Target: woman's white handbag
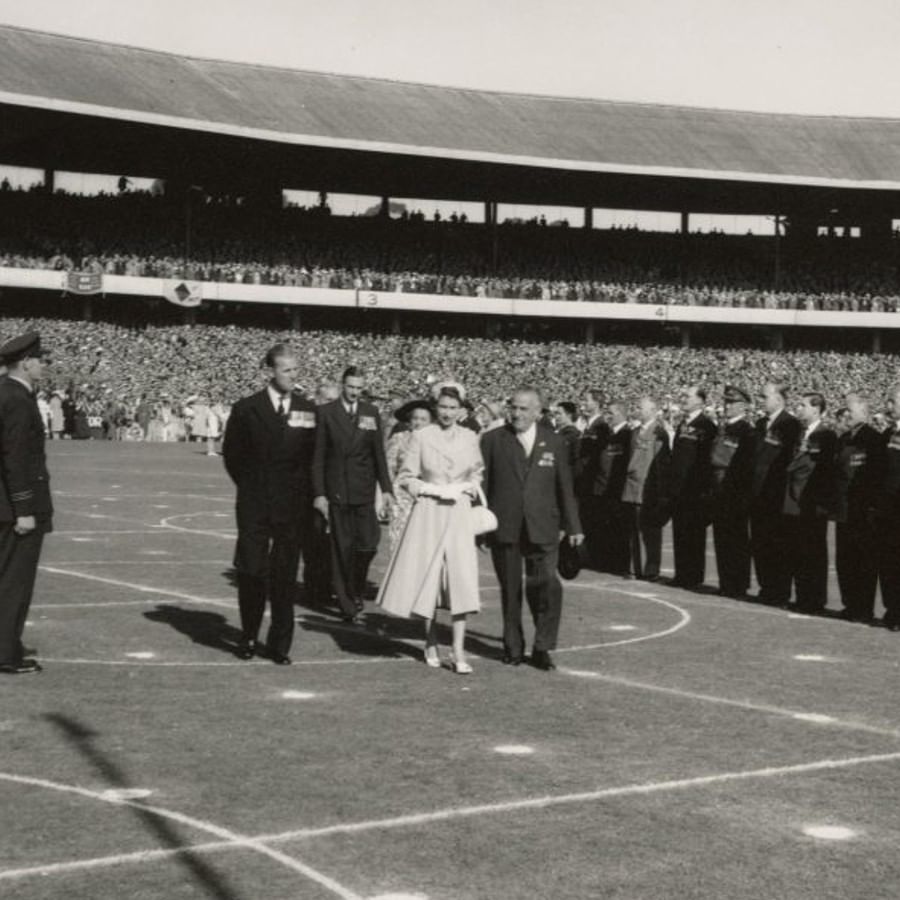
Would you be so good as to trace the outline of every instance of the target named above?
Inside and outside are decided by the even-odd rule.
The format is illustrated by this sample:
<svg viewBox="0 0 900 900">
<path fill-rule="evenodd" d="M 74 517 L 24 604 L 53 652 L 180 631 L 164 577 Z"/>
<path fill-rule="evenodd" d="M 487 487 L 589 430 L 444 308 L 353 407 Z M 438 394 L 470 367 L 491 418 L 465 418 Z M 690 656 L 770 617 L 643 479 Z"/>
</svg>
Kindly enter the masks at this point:
<svg viewBox="0 0 900 900">
<path fill-rule="evenodd" d="M 475 536 L 486 534 L 495 531 L 498 527 L 498 520 L 496 516 L 488 507 L 486 498 L 484 493 L 479 485 L 477 492 L 478 504 L 473 504 L 471 508 L 473 528 L 473 532 Z"/>
</svg>

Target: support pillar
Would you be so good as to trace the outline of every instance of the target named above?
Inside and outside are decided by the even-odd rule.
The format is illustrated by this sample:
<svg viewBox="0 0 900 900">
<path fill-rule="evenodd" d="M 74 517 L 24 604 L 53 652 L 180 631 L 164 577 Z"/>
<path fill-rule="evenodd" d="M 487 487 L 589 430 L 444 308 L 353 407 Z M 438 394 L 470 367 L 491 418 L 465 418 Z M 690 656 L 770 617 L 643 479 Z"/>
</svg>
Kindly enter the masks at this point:
<svg viewBox="0 0 900 900">
<path fill-rule="evenodd" d="M 397 335 L 401 334 L 401 323 L 400 314 L 399 310 L 394 310 L 392 314 L 391 321 L 391 328 L 392 334 Z"/>
<path fill-rule="evenodd" d="M 587 322 L 585 330 L 585 342 L 588 346 L 595 344 L 595 322 L 591 320 Z"/>
<path fill-rule="evenodd" d="M 82 312 L 82 319 L 88 322 L 92 320 L 92 296 L 85 296 L 84 298 Z"/>
<path fill-rule="evenodd" d="M 292 306 L 290 309 L 290 329 L 297 332 L 301 331 L 301 314 L 299 306 Z"/>
<path fill-rule="evenodd" d="M 184 323 L 193 326 L 196 322 L 196 308 L 191 308 L 184 311 Z"/>
<path fill-rule="evenodd" d="M 588 206 L 584 208 L 584 229 L 589 231 L 593 229 L 593 207 Z"/>
<path fill-rule="evenodd" d="M 684 349 L 689 349 L 691 345 L 692 326 L 689 324 L 683 324 L 679 326 L 679 331 L 681 342 L 681 347 Z"/>
<path fill-rule="evenodd" d="M 880 354 L 882 351 L 882 332 L 879 330 L 875 330 L 872 334 L 872 345 L 871 352 L 874 354 Z"/>
<path fill-rule="evenodd" d="M 680 227 L 681 234 L 686 235 L 689 233 L 689 221 L 690 213 L 687 211 L 682 211 L 681 214 L 681 229 Z"/>
<path fill-rule="evenodd" d="M 55 169 L 44 169 L 44 187 L 46 192 L 52 194 L 55 190 Z"/>
<path fill-rule="evenodd" d="M 775 328 L 772 334 L 772 350 L 781 351 L 784 349 L 784 330 L 781 328 Z"/>
</svg>

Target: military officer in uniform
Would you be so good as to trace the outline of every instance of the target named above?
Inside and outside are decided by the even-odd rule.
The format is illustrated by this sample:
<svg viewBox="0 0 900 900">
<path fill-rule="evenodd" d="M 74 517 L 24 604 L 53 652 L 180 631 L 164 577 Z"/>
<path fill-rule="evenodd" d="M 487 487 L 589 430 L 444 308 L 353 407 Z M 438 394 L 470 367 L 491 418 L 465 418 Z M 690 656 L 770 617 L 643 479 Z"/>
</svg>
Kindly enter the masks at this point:
<svg viewBox="0 0 900 900">
<path fill-rule="evenodd" d="M 314 506 L 330 524 L 333 587 L 338 599 L 343 619 L 354 624 L 363 624 L 364 596 L 368 571 L 380 538 L 378 519 L 375 508 L 377 484 L 382 490 L 382 515 L 388 515 L 394 504 L 391 481 L 387 466 L 379 413 L 375 406 L 360 399 L 365 384 L 362 369 L 352 366 L 343 373 L 340 398 L 319 408 L 319 423 L 313 466 Z"/>
<path fill-rule="evenodd" d="M 37 405 L 34 388 L 41 378 L 45 364 L 38 332 L 29 332 L 6 343 L 0 349 L 0 362 L 6 366 L 8 374 L 0 380 L 0 674 L 23 674 L 41 672 L 41 665 L 34 659 L 28 657 L 22 643 L 23 630 L 31 602 L 44 535 L 52 530 L 52 506 L 44 446 L 45 430 Z"/>
<path fill-rule="evenodd" d="M 751 553 L 749 529 L 749 517 L 755 441 L 753 427 L 746 417 L 746 411 L 751 399 L 747 391 L 735 386 L 726 386 L 723 397 L 724 413 L 711 447 L 711 476 L 709 500 L 709 515 L 711 519 L 720 595 L 736 599 L 745 598 L 749 588 L 751 568 Z"/>
<path fill-rule="evenodd" d="M 836 452 L 836 484 L 834 514 L 836 524 L 836 570 L 843 608 L 840 616 L 851 621 L 872 622 L 878 575 L 877 537 L 874 526 L 881 468 L 882 438 L 869 423 L 869 402 L 857 392 L 846 394 L 845 402 L 849 415 L 850 429 L 838 438 Z"/>
<path fill-rule="evenodd" d="M 888 409 L 893 422 L 883 435 L 882 466 L 883 476 L 877 492 L 875 519 L 878 546 L 878 564 L 882 598 L 885 609 L 884 625 L 892 631 L 900 631 L 900 385 L 897 385 L 888 399 Z"/>
<path fill-rule="evenodd" d="M 797 408 L 797 415 L 804 429 L 792 459 L 787 468 L 787 480 L 784 507 L 789 544 L 792 579 L 794 583 L 796 607 L 801 613 L 820 613 L 827 605 L 828 548 L 827 537 L 828 515 L 832 512 L 834 493 L 834 456 L 837 437 L 834 431 L 823 424 L 822 419 L 827 405 L 821 393 L 812 392 L 803 395 Z"/>
<path fill-rule="evenodd" d="M 223 446 L 224 465 L 237 488 L 237 515 L 238 537 L 234 563 L 237 571 L 242 638 L 236 655 L 247 660 L 260 653 L 258 636 L 268 596 L 271 620 L 266 642 L 269 656 L 278 665 L 289 665 L 294 626 L 294 602 L 299 561 L 302 545 L 310 540 L 312 509 L 312 463 L 317 427 L 316 406 L 293 389 L 299 369 L 294 351 L 283 343 L 270 348 L 264 360 L 269 379 L 266 388 L 235 403 L 227 423 Z"/>
<path fill-rule="evenodd" d="M 789 602 L 791 590 L 791 566 L 788 547 L 787 526 L 783 511 L 787 477 L 787 466 L 793 457 L 800 431 L 800 423 L 786 410 L 787 390 L 780 383 L 770 382 L 764 386 L 763 397 L 766 415 L 758 420 L 755 431 L 756 436 L 751 496 L 751 545 L 759 590 L 759 600 L 767 605 L 784 606 Z"/>
<path fill-rule="evenodd" d="M 629 510 L 622 499 L 629 463 L 632 435 L 627 422 L 627 410 L 623 402 L 613 401 L 606 407 L 606 419 L 610 430 L 608 439 L 599 457 L 594 489 L 601 531 L 601 567 L 603 571 L 622 576 L 628 576 L 630 563 L 630 527 Z"/>
<path fill-rule="evenodd" d="M 672 516 L 674 559 L 674 577 L 671 584 L 690 589 L 702 585 L 705 577 L 707 510 L 707 498 L 711 483 L 711 448 L 717 429 L 716 424 L 703 412 L 707 397 L 705 389 L 694 385 L 686 393 L 682 404 L 687 414 L 676 430 L 673 442 L 671 466 L 672 480 Z"/>
</svg>

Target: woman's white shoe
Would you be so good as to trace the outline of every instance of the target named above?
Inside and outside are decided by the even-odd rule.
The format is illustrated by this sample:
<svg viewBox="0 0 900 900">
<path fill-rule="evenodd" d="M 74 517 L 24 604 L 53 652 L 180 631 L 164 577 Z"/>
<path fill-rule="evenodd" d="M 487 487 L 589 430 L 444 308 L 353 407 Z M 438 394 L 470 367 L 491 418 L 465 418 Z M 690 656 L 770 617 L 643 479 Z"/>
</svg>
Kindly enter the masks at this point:
<svg viewBox="0 0 900 900">
<path fill-rule="evenodd" d="M 451 669 L 457 674 L 465 675 L 472 674 L 474 670 L 471 665 L 464 660 L 458 660 L 454 655 L 451 659 Z"/>
<path fill-rule="evenodd" d="M 441 668 L 441 662 L 437 647 L 435 646 L 427 646 L 424 651 L 424 660 L 427 666 L 431 668 Z"/>
</svg>

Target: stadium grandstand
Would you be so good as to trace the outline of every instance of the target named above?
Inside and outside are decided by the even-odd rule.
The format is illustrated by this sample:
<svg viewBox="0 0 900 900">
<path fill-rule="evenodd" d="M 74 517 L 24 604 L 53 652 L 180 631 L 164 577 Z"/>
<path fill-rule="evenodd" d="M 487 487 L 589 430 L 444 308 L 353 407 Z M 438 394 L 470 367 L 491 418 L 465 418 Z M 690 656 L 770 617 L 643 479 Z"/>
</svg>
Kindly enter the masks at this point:
<svg viewBox="0 0 900 900">
<path fill-rule="evenodd" d="M 457 89 L 194 58 L 5 26 L 0 31 L 0 165 L 42 169 L 43 182 L 29 190 L 0 189 L 0 296 L 6 316 L 52 320 L 100 319 L 112 328 L 248 327 L 328 333 L 440 334 L 578 344 L 746 347 L 815 351 L 897 352 L 900 292 L 894 219 L 900 217 L 900 121 L 754 113 Z M 680 234 L 593 228 L 595 210 L 659 210 L 680 216 Z M 477 202 L 484 211 L 482 223 L 455 216 L 437 221 L 409 211 L 392 219 L 392 200 L 400 196 Z M 708 213 L 772 217 L 772 236 L 692 233 L 691 216 Z M 500 204 L 573 207 L 584 212 L 578 228 L 500 221 Z M 55 189 L 58 172 L 102 173 L 123 178 L 119 195 L 77 196 Z M 327 202 L 333 192 L 382 197 L 372 216 L 332 216 Z M 285 206 L 285 190 L 317 191 L 321 202 L 305 209 Z M 129 178 L 157 179 L 154 192 L 128 190 Z"/>
</svg>

